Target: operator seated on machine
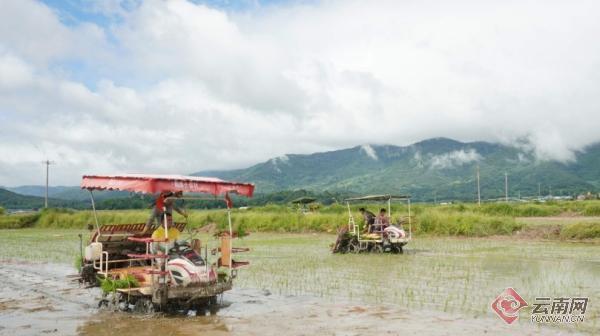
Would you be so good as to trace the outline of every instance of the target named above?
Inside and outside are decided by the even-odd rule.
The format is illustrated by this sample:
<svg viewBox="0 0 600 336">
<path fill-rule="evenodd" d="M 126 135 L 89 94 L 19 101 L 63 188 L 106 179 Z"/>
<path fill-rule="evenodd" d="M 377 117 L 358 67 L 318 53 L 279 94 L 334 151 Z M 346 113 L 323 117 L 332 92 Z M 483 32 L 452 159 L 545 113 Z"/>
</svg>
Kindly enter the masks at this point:
<svg viewBox="0 0 600 336">
<path fill-rule="evenodd" d="M 385 208 L 381 208 L 379 213 L 376 219 L 375 220 L 375 230 L 380 232 L 385 230 L 390 224 L 390 219 L 388 215 L 387 217 L 387 212 Z"/>
<path fill-rule="evenodd" d="M 180 191 L 176 192 L 161 192 L 155 202 L 154 208 L 152 213 L 146 224 L 142 233 L 144 234 L 148 232 L 155 221 L 158 225 L 157 228 L 152 235 L 152 239 L 157 240 L 164 240 L 168 237 L 165 234 L 164 222 L 166 216 L 168 231 L 168 236 L 169 241 L 173 242 L 179 239 L 180 233 L 178 229 L 172 226 L 173 222 L 173 210 L 174 210 L 183 216 L 187 218 L 188 216 L 187 212 L 175 205 L 175 199 L 182 197 L 183 193 Z M 160 244 L 159 247 L 163 247 Z"/>
</svg>

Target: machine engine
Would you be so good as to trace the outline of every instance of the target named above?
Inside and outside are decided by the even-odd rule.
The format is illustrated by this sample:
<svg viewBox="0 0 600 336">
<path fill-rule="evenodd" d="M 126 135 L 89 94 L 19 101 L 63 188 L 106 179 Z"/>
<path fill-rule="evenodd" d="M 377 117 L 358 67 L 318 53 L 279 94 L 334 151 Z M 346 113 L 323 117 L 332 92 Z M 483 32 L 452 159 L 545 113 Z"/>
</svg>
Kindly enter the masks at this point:
<svg viewBox="0 0 600 336">
<path fill-rule="evenodd" d="M 195 251 L 185 244 L 184 246 L 176 246 L 170 249 L 169 260 L 167 264 L 167 270 L 169 273 L 172 280 L 172 285 L 186 287 L 190 285 L 205 283 L 208 283 L 216 280 L 216 276 L 211 267 L 207 265 L 205 260 Z"/>
</svg>

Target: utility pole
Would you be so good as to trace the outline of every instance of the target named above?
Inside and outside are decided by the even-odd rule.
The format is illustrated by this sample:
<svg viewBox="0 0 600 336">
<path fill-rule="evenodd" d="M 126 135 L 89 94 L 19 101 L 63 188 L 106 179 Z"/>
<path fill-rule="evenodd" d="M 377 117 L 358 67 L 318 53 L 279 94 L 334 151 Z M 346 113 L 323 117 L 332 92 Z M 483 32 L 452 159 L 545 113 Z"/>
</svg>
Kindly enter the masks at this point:
<svg viewBox="0 0 600 336">
<path fill-rule="evenodd" d="M 477 192 L 478 202 L 478 206 L 481 206 L 481 201 L 480 184 L 480 168 L 478 164 L 477 167 L 476 173 L 477 183 Z"/>
<path fill-rule="evenodd" d="M 55 162 L 47 160 L 46 161 L 42 161 L 42 163 L 46 165 L 46 179 L 45 198 L 45 208 L 48 208 L 48 196 L 49 178 L 49 167 L 50 165 L 55 163 Z"/>
<path fill-rule="evenodd" d="M 538 200 L 541 200 L 541 183 L 538 183 Z"/>
<path fill-rule="evenodd" d="M 505 174 L 505 201 L 508 202 L 508 175 L 506 171 Z"/>
<path fill-rule="evenodd" d="M 437 204 L 437 193 L 435 189 L 433 193 L 434 200 L 434 204 Z"/>
</svg>

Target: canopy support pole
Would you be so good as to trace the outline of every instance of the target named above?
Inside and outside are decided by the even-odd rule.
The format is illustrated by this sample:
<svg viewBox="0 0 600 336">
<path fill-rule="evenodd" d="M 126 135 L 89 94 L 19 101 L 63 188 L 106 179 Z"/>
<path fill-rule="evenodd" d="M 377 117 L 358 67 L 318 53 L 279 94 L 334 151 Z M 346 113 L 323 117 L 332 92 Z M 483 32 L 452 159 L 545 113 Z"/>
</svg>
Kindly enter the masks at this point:
<svg viewBox="0 0 600 336">
<path fill-rule="evenodd" d="M 353 234 L 356 234 L 356 226 L 350 207 L 349 202 L 346 202 L 349 215 L 349 223 L 347 224 L 352 227 L 348 229 L 351 229 Z"/>
<path fill-rule="evenodd" d="M 230 241 L 229 246 L 230 251 L 229 252 L 229 264 L 230 272 L 230 276 L 231 278 L 233 274 L 232 255 L 233 233 L 232 229 L 231 210 L 228 206 L 227 211 L 227 212 L 229 231 L 229 237 Z"/>
<path fill-rule="evenodd" d="M 164 223 L 165 239 L 168 243 L 169 236 L 168 238 L 168 219 L 166 211 L 166 207 L 163 207 L 163 215 Z M 168 253 L 168 251 L 165 252 Z"/>
<path fill-rule="evenodd" d="M 100 230 L 99 223 L 96 210 L 94 197 L 93 196 L 93 192 L 91 189 L 89 190 L 90 194 L 91 202 L 92 206 L 93 214 L 95 221 L 96 231 L 97 229 L 96 242 L 97 242 L 100 235 Z"/>
<path fill-rule="evenodd" d="M 158 284 L 159 282 L 157 295 L 160 305 L 162 306 L 166 305 L 168 298 L 168 284 L 166 278 L 166 274 L 167 268 L 168 258 L 160 260 L 160 267 L 161 275 L 159 275 Z M 166 211 L 166 207 L 163 206 L 163 215 L 164 225 L 163 223 L 165 233 L 164 238 L 165 239 L 164 246 L 164 252 L 168 257 L 170 244 L 168 233 L 168 219 Z M 162 243 L 158 243 L 159 246 Z"/>
<path fill-rule="evenodd" d="M 408 207 L 408 214 L 409 232 L 409 240 L 413 239 L 412 238 L 412 234 L 411 217 L 411 212 L 410 203 L 410 199 L 407 199 Z"/>
</svg>

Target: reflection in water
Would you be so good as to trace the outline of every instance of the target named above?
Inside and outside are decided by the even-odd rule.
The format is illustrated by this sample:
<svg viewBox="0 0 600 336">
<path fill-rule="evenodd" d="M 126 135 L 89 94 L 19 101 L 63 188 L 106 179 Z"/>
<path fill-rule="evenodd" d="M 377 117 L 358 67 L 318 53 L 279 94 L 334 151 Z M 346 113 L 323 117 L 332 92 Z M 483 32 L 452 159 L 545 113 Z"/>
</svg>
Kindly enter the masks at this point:
<svg viewBox="0 0 600 336">
<path fill-rule="evenodd" d="M 116 313 L 100 312 L 82 325 L 76 329 L 79 335 L 111 336 L 114 335 L 166 335 L 179 336 L 202 335 L 212 336 L 225 335 L 230 335 L 229 329 L 224 321 L 218 315 L 208 316 L 197 316 L 191 317 L 154 315 L 156 316 L 141 316 L 128 313 Z"/>
</svg>

